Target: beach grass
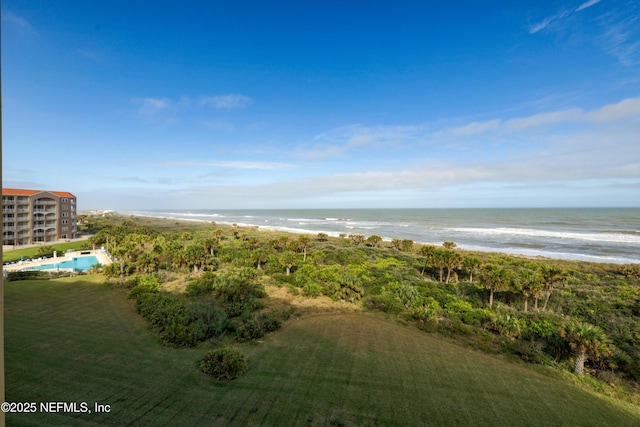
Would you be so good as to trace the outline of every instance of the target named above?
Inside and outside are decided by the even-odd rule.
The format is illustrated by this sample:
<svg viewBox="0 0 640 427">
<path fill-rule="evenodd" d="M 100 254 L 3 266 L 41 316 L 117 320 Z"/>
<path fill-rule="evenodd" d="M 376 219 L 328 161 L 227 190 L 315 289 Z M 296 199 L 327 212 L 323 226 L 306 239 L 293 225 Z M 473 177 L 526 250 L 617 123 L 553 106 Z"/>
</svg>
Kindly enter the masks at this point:
<svg viewBox="0 0 640 427">
<path fill-rule="evenodd" d="M 244 377 L 227 384 L 217 384 L 195 368 L 208 347 L 181 350 L 162 347 L 121 290 L 108 288 L 101 276 L 93 275 L 45 281 L 22 281 L 5 283 L 5 347 L 6 400 L 17 402 L 85 402 L 92 411 L 95 403 L 109 406 L 109 412 L 6 414 L 8 425 L 176 425 L 287 426 L 291 425 L 486 426 L 603 426 L 639 426 L 640 410 L 624 403 L 597 396 L 536 369 L 498 357 L 484 354 L 371 313 L 347 312 L 320 312 L 291 318 L 280 331 L 266 337 L 263 341 L 239 346 L 248 357 L 249 371 Z"/>
</svg>

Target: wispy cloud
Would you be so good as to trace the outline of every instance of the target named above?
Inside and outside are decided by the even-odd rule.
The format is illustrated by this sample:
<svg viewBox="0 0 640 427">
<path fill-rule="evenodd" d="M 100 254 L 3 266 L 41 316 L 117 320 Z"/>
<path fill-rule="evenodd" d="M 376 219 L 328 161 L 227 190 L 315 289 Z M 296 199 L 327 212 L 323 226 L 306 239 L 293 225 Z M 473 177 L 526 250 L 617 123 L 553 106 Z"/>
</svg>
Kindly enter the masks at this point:
<svg viewBox="0 0 640 427">
<path fill-rule="evenodd" d="M 226 121 L 220 120 L 210 120 L 205 122 L 205 126 L 206 126 L 212 129 L 221 130 L 228 132 L 232 132 L 235 130 L 235 126 L 231 123 Z"/>
<path fill-rule="evenodd" d="M 534 34 L 544 30 L 552 32 L 570 32 L 575 36 L 571 40 L 581 40 L 595 45 L 608 54 L 614 57 L 622 64 L 626 66 L 634 66 L 640 64 L 640 5 L 636 2 L 627 2 L 623 5 L 608 3 L 608 8 L 598 8 L 597 16 L 588 20 L 576 19 L 579 15 L 578 13 L 600 4 L 602 0 L 588 0 L 574 9 L 564 10 L 556 14 L 546 17 L 536 24 L 529 27 L 529 33 Z"/>
<path fill-rule="evenodd" d="M 4 22 L 6 26 L 20 33 L 27 35 L 36 35 L 37 33 L 33 26 L 24 18 L 12 12 L 8 11 L 2 11 L 2 22 Z"/>
<path fill-rule="evenodd" d="M 165 99 L 155 98 L 132 98 L 131 102 L 139 106 L 138 112 L 141 117 L 148 118 L 155 116 L 156 114 L 169 108 L 171 104 L 169 100 Z"/>
<path fill-rule="evenodd" d="M 591 7 L 601 2 L 601 0 L 589 0 L 579 5 L 579 6 L 574 9 L 564 10 L 554 15 L 546 17 L 540 22 L 534 25 L 529 28 L 529 33 L 534 34 L 548 27 L 553 24 L 558 23 L 573 14 L 581 11 Z"/>
<path fill-rule="evenodd" d="M 300 154 L 304 158 L 313 160 L 320 159 L 342 155 L 361 147 L 386 147 L 399 144 L 415 138 L 417 133 L 423 130 L 417 126 L 373 126 L 351 125 L 330 130 L 314 137 L 310 147 L 305 147 Z"/>
<path fill-rule="evenodd" d="M 630 6 L 632 12 L 623 18 L 619 13 L 613 13 L 606 16 L 601 20 L 605 29 L 599 38 L 602 49 L 615 58 L 622 64 L 626 66 L 632 66 L 640 64 L 640 18 L 638 14 L 640 11 L 640 7 L 636 6 Z"/>
<path fill-rule="evenodd" d="M 600 3 L 601 0 L 590 0 L 586 2 L 577 7 L 575 11 L 577 12 L 583 10 L 592 6 L 598 3 Z"/>
<path fill-rule="evenodd" d="M 215 167 L 226 168 L 247 169 L 270 170 L 286 170 L 295 168 L 293 164 L 278 162 L 267 162 L 245 161 L 170 161 L 155 163 L 154 166 L 167 167 Z"/>
<path fill-rule="evenodd" d="M 564 18 L 571 13 L 568 11 L 563 11 L 555 15 L 551 16 L 544 19 L 540 22 L 530 27 L 529 32 L 530 34 L 534 34 L 546 28 L 553 23 L 558 21 Z"/>
<path fill-rule="evenodd" d="M 528 116 L 515 118 L 507 120 L 495 119 L 484 122 L 474 122 L 444 131 L 444 133 L 456 136 L 466 136 L 477 135 L 492 132 L 508 132 L 521 131 L 526 129 L 544 126 L 578 123 L 608 123 L 626 120 L 633 117 L 640 117 L 640 98 L 628 98 L 614 104 L 610 104 L 594 110 L 586 112 L 582 109 L 578 108 L 549 112 L 540 113 Z"/>
<path fill-rule="evenodd" d="M 254 101 L 251 98 L 244 95 L 236 94 L 229 94 L 227 95 L 206 96 L 199 99 L 199 104 L 205 106 L 210 106 L 217 109 L 223 109 L 227 110 L 234 109 L 241 109 L 246 107 Z"/>
</svg>

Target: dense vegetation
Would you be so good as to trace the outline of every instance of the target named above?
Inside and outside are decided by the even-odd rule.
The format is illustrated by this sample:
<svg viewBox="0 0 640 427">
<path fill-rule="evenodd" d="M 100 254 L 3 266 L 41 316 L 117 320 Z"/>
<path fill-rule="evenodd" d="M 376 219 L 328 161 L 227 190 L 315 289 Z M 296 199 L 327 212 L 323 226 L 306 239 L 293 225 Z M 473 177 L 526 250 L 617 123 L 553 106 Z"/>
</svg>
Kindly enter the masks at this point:
<svg viewBox="0 0 640 427">
<path fill-rule="evenodd" d="M 313 298 L 321 295 L 369 310 L 384 312 L 427 331 L 439 333 L 488 352 L 510 355 L 531 363 L 550 366 L 595 378 L 629 392 L 628 398 L 636 400 L 640 374 L 640 266 L 562 261 L 460 251 L 453 242 L 444 242 L 442 247 L 416 245 L 408 239 L 385 242 L 378 236 L 349 235 L 333 238 L 321 233 L 317 236 L 264 232 L 257 229 L 204 224 L 164 223 L 164 229 L 144 219 L 115 217 L 101 219 L 89 244 L 106 246 L 117 261 L 103 270 L 115 286 L 129 286 L 138 312 L 147 319 L 165 345 L 193 347 L 204 341 L 222 344 L 252 340 L 278 328 L 290 313 L 267 312 L 262 301 L 267 285 L 285 286 L 291 294 Z"/>
<path fill-rule="evenodd" d="M 264 332 L 275 329 L 279 319 L 266 320 L 252 313 L 264 307 L 259 301 L 264 292 L 263 284 L 286 286 L 291 293 L 312 297 L 322 295 L 370 310 L 382 311 L 414 323 L 418 328 L 454 337 L 483 350 L 514 355 L 525 361 L 573 370 L 576 374 L 587 373 L 609 383 L 636 387 L 640 381 L 640 265 L 614 265 L 527 258 L 497 254 L 473 253 L 457 250 L 455 242 L 444 242 L 442 247 L 416 245 L 408 239 L 385 242 L 378 236 L 344 235 L 336 239 L 321 233 L 317 236 L 262 232 L 254 228 L 227 227 L 213 224 L 183 225 L 163 230 L 143 224 L 144 219 L 120 219 L 103 225 L 90 241 L 91 245 L 107 245 L 117 261 L 104 271 L 115 280 L 123 280 L 128 276 L 150 275 L 158 281 L 154 292 L 159 292 L 162 281 L 178 280 L 180 293 L 171 297 L 181 299 L 180 312 L 193 312 L 193 298 L 198 299 L 198 308 L 209 313 L 221 308 L 229 318 L 243 318 L 234 325 L 198 326 L 197 314 L 181 314 L 182 326 L 152 325 L 171 337 L 192 336 L 182 342 L 192 344 L 210 337 L 213 331 L 235 331 L 239 341 L 261 336 Z M 138 309 L 144 316 L 143 301 L 138 300 Z"/>
</svg>

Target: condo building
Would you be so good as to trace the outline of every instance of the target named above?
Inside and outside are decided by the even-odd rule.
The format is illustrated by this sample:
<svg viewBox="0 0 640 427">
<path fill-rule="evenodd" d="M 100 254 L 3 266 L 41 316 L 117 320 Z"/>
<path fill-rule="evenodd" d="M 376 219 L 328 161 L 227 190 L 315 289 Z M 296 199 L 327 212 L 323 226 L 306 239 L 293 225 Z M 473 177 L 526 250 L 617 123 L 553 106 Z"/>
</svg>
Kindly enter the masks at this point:
<svg viewBox="0 0 640 427">
<path fill-rule="evenodd" d="M 76 197 L 68 192 L 33 190 L 2 188 L 2 201 L 3 221 L 2 225 L 3 237 L 3 245 L 11 245 L 15 246 L 67 240 L 77 237 L 77 212 Z"/>
</svg>

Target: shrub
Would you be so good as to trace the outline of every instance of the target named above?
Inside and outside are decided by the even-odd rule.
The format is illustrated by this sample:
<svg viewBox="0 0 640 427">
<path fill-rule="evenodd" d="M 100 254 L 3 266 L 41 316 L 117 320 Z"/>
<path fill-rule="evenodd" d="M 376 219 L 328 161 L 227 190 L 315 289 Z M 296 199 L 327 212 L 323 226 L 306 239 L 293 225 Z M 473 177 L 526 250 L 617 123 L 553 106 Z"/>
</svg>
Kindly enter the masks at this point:
<svg viewBox="0 0 640 427">
<path fill-rule="evenodd" d="M 231 328 L 231 324 L 226 313 L 223 308 L 219 307 L 213 300 L 204 300 L 187 304 L 186 309 L 188 318 L 187 319 L 193 326 L 194 338 L 198 341 L 202 341 L 214 337 L 218 337 Z"/>
<path fill-rule="evenodd" d="M 210 272 L 205 272 L 202 276 L 188 284 L 186 287 L 186 294 L 190 297 L 196 297 L 201 296 L 210 295 L 216 286 L 216 276 Z"/>
<path fill-rule="evenodd" d="M 208 351 L 200 363 L 199 368 L 202 372 L 221 382 L 226 382 L 234 379 L 244 374 L 248 370 L 248 366 L 245 357 L 238 349 L 227 347 L 217 349 Z"/>
<path fill-rule="evenodd" d="M 142 275 L 131 281 L 133 283 L 137 283 L 133 287 L 129 293 L 129 298 L 135 298 L 139 295 L 143 293 L 157 293 L 161 291 L 161 287 L 157 277 L 150 275 Z"/>
<path fill-rule="evenodd" d="M 269 314 L 262 314 L 258 316 L 253 316 L 247 319 L 237 331 L 237 338 L 239 342 L 244 342 L 256 339 L 261 338 L 268 333 L 278 330 L 281 326 L 281 322 L 277 317 L 275 313 L 271 313 Z"/>
<path fill-rule="evenodd" d="M 545 343 L 537 340 L 516 340 L 513 345 L 513 352 L 518 355 L 525 361 L 532 363 L 545 364 L 549 364 L 550 358 L 545 352 Z"/>
<path fill-rule="evenodd" d="M 50 276 L 47 272 L 35 270 L 29 270 L 25 271 L 21 271 L 9 272 L 7 275 L 6 281 L 32 280 L 49 280 Z"/>
<path fill-rule="evenodd" d="M 181 323 L 175 322 L 169 325 L 160 335 L 160 340 L 161 344 L 172 347 L 193 347 L 197 344 L 196 335 L 194 329 L 194 324 L 185 325 Z"/>
<path fill-rule="evenodd" d="M 140 293 L 136 299 L 136 308 L 137 312 L 150 322 L 151 327 L 162 332 L 173 323 L 179 323 L 186 324 L 185 320 L 187 316 L 187 312 L 184 301 L 179 297 L 166 293 Z"/>
<path fill-rule="evenodd" d="M 492 329 L 497 332 L 501 335 L 509 337 L 514 338 L 520 335 L 521 330 L 523 322 L 518 318 L 514 316 L 507 314 L 495 314 L 491 319 L 490 324 Z"/>
<path fill-rule="evenodd" d="M 302 294 L 307 297 L 313 297 L 318 296 L 322 294 L 322 290 L 321 287 L 316 283 L 310 282 L 306 284 L 305 284 L 302 291 Z"/>
</svg>

